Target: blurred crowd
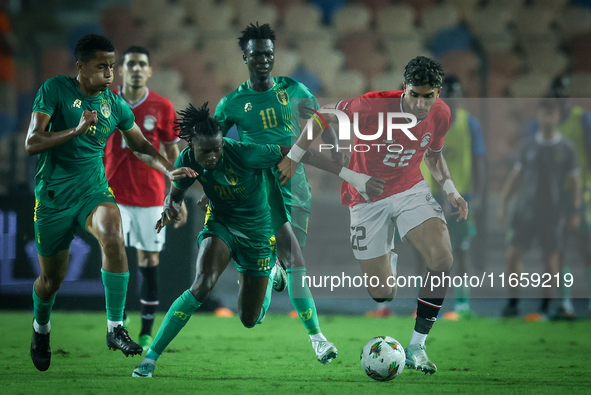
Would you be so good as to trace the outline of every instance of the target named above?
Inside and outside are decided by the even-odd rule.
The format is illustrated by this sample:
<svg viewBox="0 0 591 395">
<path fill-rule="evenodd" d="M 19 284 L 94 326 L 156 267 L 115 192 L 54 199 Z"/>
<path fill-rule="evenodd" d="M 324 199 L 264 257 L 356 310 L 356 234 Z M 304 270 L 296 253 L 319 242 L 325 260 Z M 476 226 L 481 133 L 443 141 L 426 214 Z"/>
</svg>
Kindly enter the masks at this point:
<svg viewBox="0 0 591 395">
<path fill-rule="evenodd" d="M 243 27 L 252 22 L 270 23 L 277 32 L 275 75 L 289 75 L 304 83 L 319 97 L 350 97 L 372 90 L 399 89 L 402 82 L 402 67 L 413 57 L 425 54 L 442 62 L 446 74 L 458 76 L 467 98 L 546 97 L 552 78 L 566 74 L 570 77 L 570 96 L 584 98 L 591 84 L 591 13 L 590 0 L 290 0 L 131 0 L 125 1 L 1 0 L 0 9 L 0 194 L 29 189 L 35 166 L 21 149 L 35 92 L 44 80 L 59 74 L 74 75 L 73 45 L 82 34 L 93 32 L 106 34 L 120 51 L 131 45 L 143 45 L 150 49 L 155 73 L 150 85 L 152 89 L 171 99 L 177 109 L 184 108 L 188 102 L 217 102 L 247 78 L 236 39 Z M 500 125 L 487 127 L 487 114 L 479 113 L 487 142 L 492 191 L 498 191 L 517 154 L 515 146 L 519 139 L 519 126 Z M 531 113 L 518 119 L 523 122 Z"/>
</svg>

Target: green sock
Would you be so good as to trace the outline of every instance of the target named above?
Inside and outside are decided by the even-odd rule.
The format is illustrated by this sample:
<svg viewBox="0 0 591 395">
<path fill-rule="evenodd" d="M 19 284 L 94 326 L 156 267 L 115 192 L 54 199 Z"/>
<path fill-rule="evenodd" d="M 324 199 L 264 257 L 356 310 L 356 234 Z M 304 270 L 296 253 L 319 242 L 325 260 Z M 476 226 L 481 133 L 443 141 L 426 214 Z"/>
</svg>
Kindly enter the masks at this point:
<svg viewBox="0 0 591 395">
<path fill-rule="evenodd" d="M 454 285 L 453 289 L 454 297 L 456 300 L 456 304 L 458 303 L 462 303 L 464 302 L 463 297 L 462 287 L 455 287 Z"/>
<path fill-rule="evenodd" d="M 456 303 L 458 304 L 462 303 L 463 304 L 468 304 L 470 299 L 470 287 L 468 286 L 463 286 L 459 287 L 455 288 L 456 299 Z"/>
<path fill-rule="evenodd" d="M 33 291 L 32 295 L 34 307 L 34 315 L 35 319 L 39 325 L 46 325 L 50 321 L 50 317 L 55 298 L 55 294 L 52 299 L 48 301 L 42 300 L 36 293 L 34 286 L 33 287 Z"/>
<path fill-rule="evenodd" d="M 102 279 L 105 290 L 105 294 L 107 317 L 108 321 L 122 321 L 129 279 L 129 271 L 122 273 L 116 273 L 108 272 L 102 269 L 101 268 Z"/>
<path fill-rule="evenodd" d="M 156 360 L 162 354 L 164 350 L 183 328 L 186 324 L 194 312 L 201 306 L 201 302 L 197 301 L 190 291 L 191 290 L 187 290 L 174 301 L 165 316 L 152 345 L 145 358 Z"/>
<path fill-rule="evenodd" d="M 315 303 L 311 293 L 307 282 L 302 282 L 303 278 L 306 274 L 306 267 L 293 267 L 286 270 L 288 277 L 288 289 L 292 303 L 300 318 L 307 330 L 309 335 L 313 335 L 321 332 L 317 313 Z"/>
<path fill-rule="evenodd" d="M 273 289 L 273 281 L 269 276 L 265 297 L 262 305 L 261 312 L 258 319 L 257 320 L 257 324 L 262 320 L 268 310 L 269 306 L 270 306 Z"/>
</svg>

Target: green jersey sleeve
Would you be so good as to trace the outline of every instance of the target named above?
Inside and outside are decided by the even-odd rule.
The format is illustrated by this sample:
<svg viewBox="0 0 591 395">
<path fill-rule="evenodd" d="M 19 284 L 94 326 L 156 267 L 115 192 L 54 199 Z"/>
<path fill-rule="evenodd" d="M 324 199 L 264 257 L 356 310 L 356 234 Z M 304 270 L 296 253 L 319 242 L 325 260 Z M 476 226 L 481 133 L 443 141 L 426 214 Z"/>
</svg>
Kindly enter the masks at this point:
<svg viewBox="0 0 591 395">
<path fill-rule="evenodd" d="M 264 169 L 273 167 L 283 158 L 280 146 L 275 144 L 264 144 L 242 143 L 239 151 L 244 167 L 246 168 L 258 170 L 259 169 Z"/>
<path fill-rule="evenodd" d="M 306 107 L 310 108 L 314 110 L 319 110 L 320 106 L 317 100 L 313 94 L 308 87 L 298 81 L 299 87 L 298 85 L 298 90 L 301 95 L 300 98 L 300 111 L 299 111 L 301 118 L 308 119 L 313 114 L 309 111 L 301 111 L 302 107 Z"/>
<path fill-rule="evenodd" d="M 175 163 L 175 167 L 179 168 L 182 167 L 189 167 L 195 170 L 200 174 L 203 170 L 199 167 L 197 165 L 190 147 L 186 147 L 179 155 Z M 186 177 L 179 180 L 173 181 L 173 185 L 178 189 L 185 190 L 191 187 L 196 180 L 195 178 Z"/>
<path fill-rule="evenodd" d="M 124 132 L 129 131 L 133 126 L 135 121 L 135 117 L 132 111 L 126 102 L 120 96 L 116 96 L 117 98 L 117 107 L 120 112 L 119 117 L 119 121 L 117 125 L 118 129 Z"/>
<path fill-rule="evenodd" d="M 39 89 L 33 105 L 33 112 L 38 112 L 43 113 L 51 117 L 57 107 L 59 97 L 58 93 L 61 88 L 59 83 L 55 77 L 47 80 Z"/>
<path fill-rule="evenodd" d="M 230 112 L 226 108 L 229 101 L 228 96 L 221 99 L 216 108 L 215 112 L 214 117 L 220 124 L 222 133 L 223 133 L 224 137 L 230 129 L 235 123 L 229 116 Z"/>
</svg>

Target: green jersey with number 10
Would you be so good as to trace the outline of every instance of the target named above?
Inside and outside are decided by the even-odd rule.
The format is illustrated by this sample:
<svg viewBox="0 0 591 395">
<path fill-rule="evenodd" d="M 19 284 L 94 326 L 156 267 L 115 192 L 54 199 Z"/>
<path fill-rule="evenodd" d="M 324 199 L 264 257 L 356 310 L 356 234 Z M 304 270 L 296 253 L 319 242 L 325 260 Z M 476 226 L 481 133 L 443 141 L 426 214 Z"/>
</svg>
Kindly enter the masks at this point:
<svg viewBox="0 0 591 395">
<path fill-rule="evenodd" d="M 239 86 L 235 91 L 221 100 L 216 109 L 215 117 L 220 123 L 224 136 L 232 126 L 236 124 L 241 141 L 264 144 L 293 145 L 300 134 L 302 129 L 300 119 L 308 119 L 313 114 L 310 109 L 316 110 L 320 107 L 312 93 L 305 85 L 293 79 L 286 77 L 273 77 L 274 84 L 272 88 L 263 92 L 253 90 L 248 81 Z M 280 188 L 285 204 L 297 207 L 302 207 L 309 211 L 311 203 L 311 189 L 302 163 L 300 163 L 294 176 L 286 186 Z M 276 169 L 275 176 L 279 177 Z"/>
</svg>

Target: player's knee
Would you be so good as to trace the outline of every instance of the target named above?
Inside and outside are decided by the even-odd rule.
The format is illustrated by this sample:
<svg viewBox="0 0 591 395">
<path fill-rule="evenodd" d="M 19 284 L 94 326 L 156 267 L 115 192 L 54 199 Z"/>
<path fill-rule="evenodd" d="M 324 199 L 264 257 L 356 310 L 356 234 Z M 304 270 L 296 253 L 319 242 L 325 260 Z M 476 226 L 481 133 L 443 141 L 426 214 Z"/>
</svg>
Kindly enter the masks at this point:
<svg viewBox="0 0 591 395">
<path fill-rule="evenodd" d="M 65 275 L 55 275 L 51 276 L 43 275 L 39 278 L 41 279 L 41 284 L 47 293 L 52 293 L 52 294 L 58 291 L 60 288 L 62 284 L 65 277 Z"/>
<path fill-rule="evenodd" d="M 388 287 L 381 287 L 379 288 L 368 288 L 368 291 L 370 295 L 376 302 L 381 303 L 393 300 L 393 289 Z"/>
<path fill-rule="evenodd" d="M 443 250 L 444 251 L 439 251 L 434 254 L 428 266 L 430 270 L 443 271 L 450 270 L 452 266 L 453 262 L 453 255 L 451 251 Z"/>
<path fill-rule="evenodd" d="M 211 279 L 207 278 L 198 278 L 192 285 L 190 288 L 190 291 L 197 301 L 204 301 L 209 295 L 211 291 L 215 285 L 215 281 Z"/>
<path fill-rule="evenodd" d="M 119 230 L 104 230 L 99 236 L 99 241 L 104 250 L 106 254 L 119 252 L 124 251 L 124 241 L 122 236 Z"/>
<path fill-rule="evenodd" d="M 138 261 L 138 266 L 143 267 L 155 267 L 159 265 L 159 255 L 157 254 L 146 254 L 146 255 L 142 257 L 142 259 Z"/>
<path fill-rule="evenodd" d="M 305 261 L 301 255 L 302 254 L 293 254 L 295 255 L 287 267 L 305 267 Z"/>
<path fill-rule="evenodd" d="M 286 249 L 279 251 L 278 257 L 281 262 L 285 265 L 285 268 L 298 267 L 305 267 L 305 261 L 302 254 L 301 250 L 298 248 L 294 248 L 292 249 Z"/>
</svg>

